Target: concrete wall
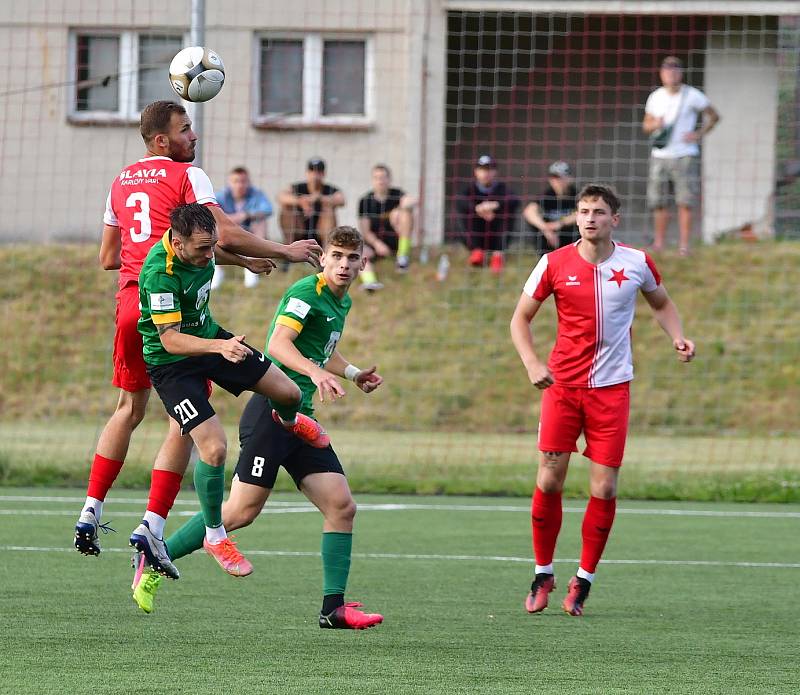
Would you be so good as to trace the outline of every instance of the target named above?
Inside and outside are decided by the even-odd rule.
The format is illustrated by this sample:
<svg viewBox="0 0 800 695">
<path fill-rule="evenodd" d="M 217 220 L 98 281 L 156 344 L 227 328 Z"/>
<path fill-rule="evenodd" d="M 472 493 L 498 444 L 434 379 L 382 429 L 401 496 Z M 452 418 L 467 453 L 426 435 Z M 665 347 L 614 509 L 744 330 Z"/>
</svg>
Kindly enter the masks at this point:
<svg viewBox="0 0 800 695">
<path fill-rule="evenodd" d="M 703 145 L 703 203 L 702 234 L 705 242 L 712 242 L 722 234 L 750 224 L 760 236 L 771 236 L 774 232 L 771 221 L 775 178 L 778 77 L 775 48 L 775 31 L 760 33 L 760 18 L 753 18 L 733 31 L 719 32 L 720 22 L 711 31 L 706 55 L 705 78 L 705 92 L 723 119 L 707 137 Z"/>
<path fill-rule="evenodd" d="M 285 184 L 303 178 L 305 161 L 314 154 L 327 159 L 329 180 L 343 188 L 349 202 L 339 220 L 343 223 L 355 223 L 357 200 L 369 186 L 370 165 L 385 161 L 393 170 L 395 183 L 417 194 L 421 159 L 421 38 L 425 6 L 424 0 L 394 0 L 387 2 L 316 0 L 236 0 L 225 3 L 207 0 L 205 43 L 220 53 L 226 63 L 226 83 L 221 95 L 205 105 L 203 165 L 217 187 L 223 186 L 228 168 L 242 163 L 251 170 L 253 180 L 273 199 Z M 0 40 L 7 49 L 0 58 L 7 79 L 0 102 L 0 203 L 5 214 L 0 218 L 0 240 L 26 239 L 99 238 L 102 212 L 109 184 L 122 167 L 144 154 L 144 148 L 135 125 L 75 125 L 67 119 L 71 86 L 52 86 L 68 81 L 68 38 L 70 29 L 169 29 L 189 33 L 189 1 L 178 3 L 33 0 L 11 8 L 9 2 L 0 5 Z M 312 129 L 282 130 L 255 128 L 252 123 L 255 35 L 261 31 L 329 32 L 367 34 L 373 38 L 375 62 L 374 123 L 365 130 L 341 131 Z"/>
</svg>

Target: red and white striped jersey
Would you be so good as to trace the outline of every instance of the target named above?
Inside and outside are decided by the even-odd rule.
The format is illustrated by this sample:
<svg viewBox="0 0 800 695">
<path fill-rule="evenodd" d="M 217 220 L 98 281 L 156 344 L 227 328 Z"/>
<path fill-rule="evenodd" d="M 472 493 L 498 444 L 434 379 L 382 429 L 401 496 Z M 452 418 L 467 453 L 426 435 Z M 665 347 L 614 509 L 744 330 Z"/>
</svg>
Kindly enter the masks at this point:
<svg viewBox="0 0 800 695">
<path fill-rule="evenodd" d="M 211 182 L 205 171 L 189 163 L 177 162 L 162 155 L 142 159 L 126 167 L 113 182 L 107 200 L 103 220 L 106 225 L 119 227 L 121 238 L 121 265 L 119 281 L 120 288 L 137 282 L 142 265 L 151 247 L 160 240 L 170 225 L 169 216 L 173 209 L 179 205 L 196 202 L 207 205 L 218 205 Z"/>
<path fill-rule="evenodd" d="M 596 266 L 583 259 L 578 252 L 579 241 L 543 256 L 530 275 L 523 290 L 526 295 L 541 302 L 552 294 L 555 298 L 558 320 L 557 338 L 548 363 L 557 384 L 575 387 L 602 387 L 630 381 L 633 377 L 631 342 L 631 329 L 638 291 L 651 292 L 661 284 L 661 277 L 653 261 L 645 252 L 616 243 L 611 257 Z"/>
</svg>

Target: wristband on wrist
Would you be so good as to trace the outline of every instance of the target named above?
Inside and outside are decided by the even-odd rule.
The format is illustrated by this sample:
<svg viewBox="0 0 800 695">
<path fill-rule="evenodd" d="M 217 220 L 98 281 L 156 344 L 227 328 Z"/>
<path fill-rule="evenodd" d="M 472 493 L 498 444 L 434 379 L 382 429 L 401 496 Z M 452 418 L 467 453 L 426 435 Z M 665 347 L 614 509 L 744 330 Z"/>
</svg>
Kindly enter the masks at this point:
<svg viewBox="0 0 800 695">
<path fill-rule="evenodd" d="M 344 371 L 344 377 L 347 379 L 355 382 L 356 376 L 363 370 L 351 364 L 348 364 Z"/>
</svg>

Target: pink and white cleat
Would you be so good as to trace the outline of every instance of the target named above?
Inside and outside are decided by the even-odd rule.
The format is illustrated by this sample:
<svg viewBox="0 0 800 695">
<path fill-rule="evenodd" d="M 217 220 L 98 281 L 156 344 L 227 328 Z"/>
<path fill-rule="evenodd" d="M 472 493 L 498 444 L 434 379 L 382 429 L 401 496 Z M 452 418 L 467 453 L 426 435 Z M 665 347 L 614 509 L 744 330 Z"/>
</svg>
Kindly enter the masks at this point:
<svg viewBox="0 0 800 695">
<path fill-rule="evenodd" d="M 242 554 L 236 547 L 235 542 L 229 538 L 225 538 L 223 541 L 213 544 L 204 538 L 203 546 L 207 553 L 213 557 L 222 568 L 226 572 L 232 576 L 243 577 L 252 573 L 253 569 L 252 565 Z"/>
<path fill-rule="evenodd" d="M 525 601 L 525 607 L 528 613 L 535 613 L 542 612 L 548 605 L 549 594 L 556 588 L 555 585 L 554 575 L 545 573 L 539 573 L 535 577 L 531 585 L 531 589 Z"/>
</svg>

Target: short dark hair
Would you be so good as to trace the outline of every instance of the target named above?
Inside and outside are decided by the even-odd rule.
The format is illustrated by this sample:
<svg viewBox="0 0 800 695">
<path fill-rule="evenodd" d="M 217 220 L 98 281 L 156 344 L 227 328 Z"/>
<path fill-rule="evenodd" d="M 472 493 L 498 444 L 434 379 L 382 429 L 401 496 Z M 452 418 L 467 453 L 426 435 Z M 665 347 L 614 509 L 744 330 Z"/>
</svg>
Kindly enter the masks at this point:
<svg viewBox="0 0 800 695">
<path fill-rule="evenodd" d="M 178 103 L 166 100 L 162 100 L 151 103 L 142 110 L 140 118 L 140 132 L 145 144 L 149 144 L 156 135 L 161 134 L 166 134 L 169 130 L 172 114 L 177 113 L 180 115 L 185 115 L 186 111 L 184 107 Z"/>
<path fill-rule="evenodd" d="M 237 174 L 241 174 L 245 175 L 249 177 L 249 171 L 243 166 L 236 166 L 230 170 L 229 175 Z"/>
<path fill-rule="evenodd" d="M 362 235 L 357 229 L 351 226 L 338 226 L 328 236 L 325 246 L 327 248 L 331 246 L 337 246 L 345 248 L 362 249 L 364 242 Z"/>
<path fill-rule="evenodd" d="M 591 183 L 583 187 L 576 197 L 576 202 L 587 199 L 590 200 L 599 198 L 608 204 L 611 210 L 612 214 L 616 214 L 622 205 L 616 193 L 612 187 L 604 184 L 595 183 Z"/>
<path fill-rule="evenodd" d="M 379 170 L 380 170 L 384 171 L 387 176 L 387 177 L 391 178 L 391 172 L 388 166 L 384 164 L 380 163 L 377 164 L 376 164 L 372 167 L 372 171 Z"/>
<path fill-rule="evenodd" d="M 171 233 L 170 238 L 174 238 L 176 234 L 183 238 L 189 238 L 196 229 L 213 234 L 216 227 L 216 223 L 214 218 L 208 207 L 197 203 L 191 203 L 176 207 L 170 214 Z"/>
</svg>

